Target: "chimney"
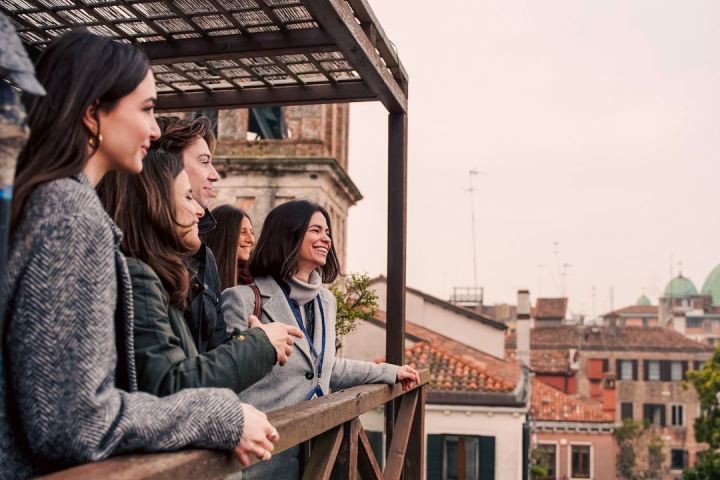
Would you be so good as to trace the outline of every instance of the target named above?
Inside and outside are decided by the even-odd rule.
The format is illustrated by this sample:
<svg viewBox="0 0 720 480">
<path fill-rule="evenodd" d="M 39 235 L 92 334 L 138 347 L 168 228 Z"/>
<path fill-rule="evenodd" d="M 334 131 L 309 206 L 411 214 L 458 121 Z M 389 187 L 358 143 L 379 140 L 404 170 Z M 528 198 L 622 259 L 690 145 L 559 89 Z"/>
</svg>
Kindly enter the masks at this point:
<svg viewBox="0 0 720 480">
<path fill-rule="evenodd" d="M 608 332 L 610 336 L 617 336 L 617 327 L 619 315 L 614 312 L 610 312 L 606 317 L 608 328 Z"/>
<path fill-rule="evenodd" d="M 530 367 L 530 295 L 528 290 L 519 290 L 517 298 L 517 315 L 516 340 L 517 358 L 521 364 Z"/>
</svg>

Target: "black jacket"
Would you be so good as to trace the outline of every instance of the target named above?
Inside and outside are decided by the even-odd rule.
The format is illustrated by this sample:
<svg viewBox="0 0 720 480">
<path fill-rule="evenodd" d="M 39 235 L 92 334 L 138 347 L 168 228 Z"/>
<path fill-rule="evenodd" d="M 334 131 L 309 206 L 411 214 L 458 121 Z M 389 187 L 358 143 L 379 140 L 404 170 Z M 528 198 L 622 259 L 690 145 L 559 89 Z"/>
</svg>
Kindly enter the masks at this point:
<svg viewBox="0 0 720 480">
<path fill-rule="evenodd" d="M 211 350 L 224 342 L 228 337 L 222 312 L 220 282 L 218 270 L 213 252 L 203 243 L 199 251 L 189 259 L 188 265 L 191 275 L 191 283 L 189 308 L 183 313 L 190 330 L 191 334 L 199 353 L 203 353 Z"/>
<path fill-rule="evenodd" d="M 276 361 L 276 353 L 265 332 L 257 327 L 236 335 L 211 351 L 199 355 L 180 310 L 168 304 L 165 291 L 160 280 L 151 267 L 136 258 L 128 257 L 127 262 L 131 279 L 135 315 L 134 320 L 134 353 L 137 369 L 138 386 L 142 390 L 158 396 L 171 395 L 184 389 L 204 387 L 229 388 L 239 393 L 269 373 Z"/>
</svg>

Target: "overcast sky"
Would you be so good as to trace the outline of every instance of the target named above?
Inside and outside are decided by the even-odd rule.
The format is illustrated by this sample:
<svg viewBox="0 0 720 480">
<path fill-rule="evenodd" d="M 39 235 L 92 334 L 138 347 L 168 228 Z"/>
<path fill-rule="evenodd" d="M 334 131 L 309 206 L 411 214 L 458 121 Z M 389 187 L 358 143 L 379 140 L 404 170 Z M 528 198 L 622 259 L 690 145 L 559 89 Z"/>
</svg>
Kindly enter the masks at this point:
<svg viewBox="0 0 720 480">
<path fill-rule="evenodd" d="M 592 286 L 596 287 L 595 313 L 608 311 L 612 286 L 615 308 L 633 303 L 644 290 L 655 304 L 671 274 L 682 260 L 682 271 L 700 288 L 709 271 L 720 262 L 720 210 L 718 186 L 720 159 L 720 1 L 603 0 L 483 1 L 373 0 L 371 4 L 410 76 L 408 285 L 446 299 L 454 286 L 473 285 L 469 169 L 485 172 L 475 178 L 478 283 L 485 288 L 486 303 L 513 302 L 518 288 L 529 288 L 532 295 L 558 296 L 563 287 L 557 265 L 567 263 L 566 289 L 573 312 L 593 313 Z M 365 197 L 349 214 L 348 271 L 385 272 L 387 133 L 386 113 L 380 103 L 352 104 L 350 126 L 350 174 Z"/>
</svg>

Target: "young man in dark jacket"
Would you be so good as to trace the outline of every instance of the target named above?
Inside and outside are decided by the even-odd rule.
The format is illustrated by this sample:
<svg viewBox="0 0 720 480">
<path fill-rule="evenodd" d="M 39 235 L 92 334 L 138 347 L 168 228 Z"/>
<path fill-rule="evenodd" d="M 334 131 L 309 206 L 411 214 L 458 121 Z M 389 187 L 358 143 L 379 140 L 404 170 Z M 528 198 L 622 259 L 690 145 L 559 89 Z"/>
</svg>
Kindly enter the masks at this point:
<svg viewBox="0 0 720 480">
<path fill-rule="evenodd" d="M 216 221 L 207 206 L 214 195 L 213 184 L 221 178 L 212 163 L 212 153 L 215 147 L 215 139 L 209 119 L 202 117 L 192 120 L 172 116 L 156 118 L 161 130 L 161 137 L 153 143 L 152 148 L 159 148 L 182 157 L 185 170 L 188 175 L 194 197 L 206 211 L 200 222 L 199 228 L 201 237 L 216 227 Z M 188 267 L 191 271 L 191 289 L 189 307 L 184 313 L 185 318 L 199 354 L 213 349 L 229 339 L 222 313 L 219 273 L 213 252 L 203 243 L 194 256 L 188 259 Z M 288 349 L 288 344 L 292 344 L 287 327 L 281 324 L 263 325 L 257 320 L 253 320 L 250 325 L 261 327 L 277 351 L 277 362 L 284 365 L 292 349 Z"/>
</svg>

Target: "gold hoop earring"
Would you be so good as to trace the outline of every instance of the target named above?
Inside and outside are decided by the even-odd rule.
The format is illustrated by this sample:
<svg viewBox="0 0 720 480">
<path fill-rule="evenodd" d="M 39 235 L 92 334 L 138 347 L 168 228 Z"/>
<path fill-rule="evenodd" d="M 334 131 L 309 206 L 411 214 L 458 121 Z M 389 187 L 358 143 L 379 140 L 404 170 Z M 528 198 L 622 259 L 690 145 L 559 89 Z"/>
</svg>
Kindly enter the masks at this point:
<svg viewBox="0 0 720 480">
<path fill-rule="evenodd" d="M 103 139 L 102 135 L 99 133 L 95 136 L 93 136 L 88 139 L 88 144 L 92 149 L 97 150 L 99 147 Z"/>
</svg>

